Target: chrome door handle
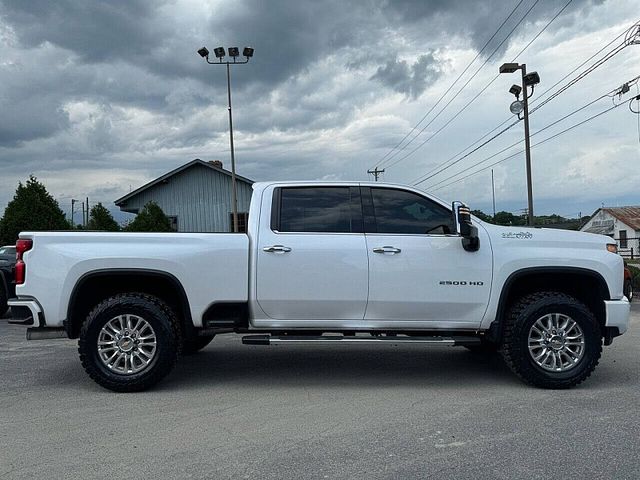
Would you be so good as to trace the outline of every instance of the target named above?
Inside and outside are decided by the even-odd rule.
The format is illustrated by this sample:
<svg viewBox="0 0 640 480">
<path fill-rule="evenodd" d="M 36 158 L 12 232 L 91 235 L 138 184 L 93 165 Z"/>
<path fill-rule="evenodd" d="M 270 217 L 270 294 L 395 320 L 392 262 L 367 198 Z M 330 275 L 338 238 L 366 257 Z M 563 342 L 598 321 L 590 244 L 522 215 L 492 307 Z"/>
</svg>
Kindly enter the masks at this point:
<svg viewBox="0 0 640 480">
<path fill-rule="evenodd" d="M 382 247 L 379 247 L 373 248 L 373 252 L 376 253 L 385 253 L 396 254 L 401 252 L 401 249 L 390 246 L 386 246 Z"/>
<path fill-rule="evenodd" d="M 289 247 L 284 246 L 280 245 L 274 245 L 272 246 L 264 247 L 263 250 L 265 252 L 269 252 L 286 253 L 291 251 L 291 248 Z"/>
</svg>

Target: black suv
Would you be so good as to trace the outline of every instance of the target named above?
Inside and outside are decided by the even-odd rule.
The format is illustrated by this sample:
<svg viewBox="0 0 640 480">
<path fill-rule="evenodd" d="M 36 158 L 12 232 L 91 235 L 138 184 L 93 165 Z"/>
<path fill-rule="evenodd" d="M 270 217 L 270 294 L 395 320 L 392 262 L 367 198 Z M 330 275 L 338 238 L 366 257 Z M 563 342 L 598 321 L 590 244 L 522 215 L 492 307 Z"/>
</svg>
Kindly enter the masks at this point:
<svg viewBox="0 0 640 480">
<path fill-rule="evenodd" d="M 15 287 L 13 281 L 13 270 L 15 263 L 15 246 L 5 246 L 0 248 L 0 318 L 3 318 L 8 309 L 7 300 L 15 296 Z"/>
<path fill-rule="evenodd" d="M 13 266 L 2 260 L 0 260 L 0 318 L 4 318 L 5 315 L 8 309 L 7 300 L 15 296 L 15 287 L 13 283 Z"/>
<path fill-rule="evenodd" d="M 0 261 L 4 260 L 9 262 L 11 263 L 15 263 L 16 255 L 16 247 L 13 245 L 6 245 L 8 246 L 4 246 L 0 247 Z"/>
</svg>

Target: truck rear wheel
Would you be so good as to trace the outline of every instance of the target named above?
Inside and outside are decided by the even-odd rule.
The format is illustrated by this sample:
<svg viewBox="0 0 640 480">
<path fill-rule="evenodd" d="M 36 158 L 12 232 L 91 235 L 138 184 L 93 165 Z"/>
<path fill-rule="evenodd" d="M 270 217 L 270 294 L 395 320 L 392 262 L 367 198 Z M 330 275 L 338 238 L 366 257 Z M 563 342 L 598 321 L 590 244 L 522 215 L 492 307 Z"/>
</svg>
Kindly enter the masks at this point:
<svg viewBox="0 0 640 480">
<path fill-rule="evenodd" d="M 180 329 L 175 314 L 164 302 L 153 296 L 135 293 L 126 293 L 117 295 L 101 302 L 90 312 L 81 329 L 78 348 L 82 365 L 91 378 L 105 388 L 119 392 L 130 392 L 144 390 L 156 384 L 170 372 L 176 363 L 180 348 Z"/>
<path fill-rule="evenodd" d="M 503 338 L 502 355 L 506 363 L 514 373 L 527 383 L 538 387 L 560 389 L 573 387 L 588 378 L 598 364 L 602 350 L 602 339 L 597 322 L 592 312 L 583 304 L 574 298 L 564 294 L 555 292 L 541 292 L 524 296 L 513 305 L 505 321 Z"/>
<path fill-rule="evenodd" d="M 8 312 L 7 295 L 1 283 L 0 286 L 0 318 L 4 318 L 5 314 Z"/>
<path fill-rule="evenodd" d="M 192 338 L 183 340 L 182 351 L 182 355 L 190 355 L 196 353 L 207 346 L 213 339 L 216 335 L 209 335 L 205 336 L 199 336 Z"/>
<path fill-rule="evenodd" d="M 625 295 L 629 301 L 630 302 L 632 301 L 633 297 L 633 290 L 632 281 L 630 280 L 625 280 L 623 290 Z"/>
</svg>

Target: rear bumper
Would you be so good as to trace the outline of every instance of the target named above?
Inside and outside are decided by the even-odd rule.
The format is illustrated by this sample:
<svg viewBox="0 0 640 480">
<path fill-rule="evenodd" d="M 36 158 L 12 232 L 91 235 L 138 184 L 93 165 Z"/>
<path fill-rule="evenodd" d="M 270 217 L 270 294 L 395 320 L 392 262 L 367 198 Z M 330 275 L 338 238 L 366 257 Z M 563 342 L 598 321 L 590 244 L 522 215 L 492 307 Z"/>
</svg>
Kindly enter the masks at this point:
<svg viewBox="0 0 640 480">
<path fill-rule="evenodd" d="M 13 298 L 8 301 L 8 304 L 11 308 L 11 318 L 8 323 L 23 325 L 38 328 L 46 325 L 42 308 L 38 302 L 32 298 Z"/>
<path fill-rule="evenodd" d="M 606 321 L 605 326 L 612 329 L 617 329 L 619 335 L 621 335 L 627 331 L 629 323 L 630 313 L 630 302 L 624 297 L 620 300 L 611 300 L 609 301 L 605 300 Z"/>
</svg>

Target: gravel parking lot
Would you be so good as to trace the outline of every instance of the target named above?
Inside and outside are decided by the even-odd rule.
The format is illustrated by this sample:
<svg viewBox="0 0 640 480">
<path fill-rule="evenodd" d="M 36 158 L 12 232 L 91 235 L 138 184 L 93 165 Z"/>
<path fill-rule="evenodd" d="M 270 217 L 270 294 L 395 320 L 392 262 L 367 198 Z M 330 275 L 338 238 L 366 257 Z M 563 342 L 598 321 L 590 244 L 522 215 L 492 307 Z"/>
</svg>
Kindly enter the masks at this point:
<svg viewBox="0 0 640 480">
<path fill-rule="evenodd" d="M 369 346 L 267 347 L 241 345 L 239 336 L 221 336 L 198 355 L 182 359 L 175 371 L 153 391 L 136 394 L 117 394 L 101 389 L 86 376 L 77 357 L 75 340 L 25 341 L 24 328 L 0 322 L 0 478 L 297 478 L 439 478 L 561 478 L 640 478 L 640 383 L 639 378 L 640 308 L 634 304 L 631 331 L 606 348 L 600 365 L 587 383 L 570 391 L 546 391 L 524 386 L 497 358 L 477 356 L 459 348 L 406 346 L 380 349 Z"/>
</svg>

